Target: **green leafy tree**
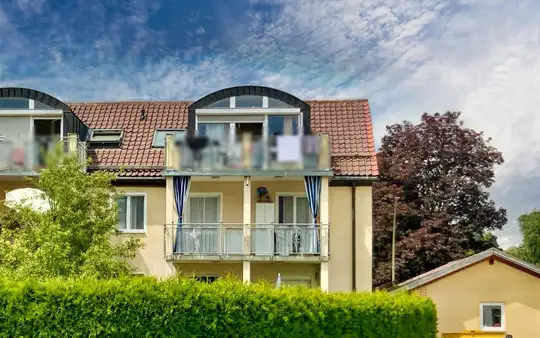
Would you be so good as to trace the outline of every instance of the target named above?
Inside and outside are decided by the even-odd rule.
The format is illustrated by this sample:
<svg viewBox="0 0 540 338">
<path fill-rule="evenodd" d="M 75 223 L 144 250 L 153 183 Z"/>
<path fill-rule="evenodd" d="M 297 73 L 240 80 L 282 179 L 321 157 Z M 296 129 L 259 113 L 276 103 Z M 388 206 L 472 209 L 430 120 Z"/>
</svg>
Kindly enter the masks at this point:
<svg viewBox="0 0 540 338">
<path fill-rule="evenodd" d="M 133 259 L 141 243 L 139 239 L 119 237 L 120 233 L 117 229 L 117 204 L 113 202 L 118 194 L 112 184 L 115 175 L 99 172 L 88 174 L 83 173 L 81 164 L 75 155 L 64 155 L 60 147 L 52 154 L 48 155 L 47 161 L 48 165 L 38 178 L 32 180 L 32 186 L 42 191 L 45 198 L 49 199 L 50 209 L 44 212 L 35 211 L 23 205 L 15 206 L 11 209 L 1 208 L 0 219 L 5 226 L 1 227 L 0 236 L 0 272 L 16 276 L 41 278 L 52 277 L 82 277 L 113 278 L 129 274 L 132 270 L 127 260 Z"/>
<path fill-rule="evenodd" d="M 519 228 L 523 238 L 522 243 L 518 246 L 507 249 L 506 252 L 533 264 L 540 265 L 540 211 L 534 210 L 531 212 L 518 217 Z"/>
</svg>

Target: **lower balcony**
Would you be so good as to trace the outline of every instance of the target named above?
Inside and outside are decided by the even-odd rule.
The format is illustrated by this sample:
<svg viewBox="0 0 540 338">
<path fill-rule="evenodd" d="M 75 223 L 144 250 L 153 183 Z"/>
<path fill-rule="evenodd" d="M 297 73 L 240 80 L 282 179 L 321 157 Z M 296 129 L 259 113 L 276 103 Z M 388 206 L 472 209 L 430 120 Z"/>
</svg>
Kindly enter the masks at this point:
<svg viewBox="0 0 540 338">
<path fill-rule="evenodd" d="M 205 224 L 197 224 L 169 225 L 165 226 L 165 259 L 175 261 L 198 260 L 247 260 L 304 261 L 328 261 L 329 225 L 319 224 L 250 224 L 246 225 L 240 224 Z"/>
</svg>

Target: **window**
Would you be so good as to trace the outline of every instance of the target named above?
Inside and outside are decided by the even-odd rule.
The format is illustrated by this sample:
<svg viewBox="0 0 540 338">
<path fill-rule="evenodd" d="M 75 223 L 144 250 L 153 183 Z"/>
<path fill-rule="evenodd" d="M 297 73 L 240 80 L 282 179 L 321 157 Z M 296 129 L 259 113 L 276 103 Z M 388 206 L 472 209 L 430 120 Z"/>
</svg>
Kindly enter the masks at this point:
<svg viewBox="0 0 540 338">
<path fill-rule="evenodd" d="M 229 139 L 229 135 L 230 123 L 200 123 L 197 128 L 199 135 L 203 136 L 207 136 L 211 140 L 223 141 L 227 141 Z"/>
<path fill-rule="evenodd" d="M 292 224 L 312 224 L 312 218 L 307 198 L 306 196 L 279 196 L 278 201 L 278 219 L 279 223 Z"/>
<path fill-rule="evenodd" d="M 123 137 L 123 130 L 117 129 L 94 129 L 91 133 L 90 140 L 89 138 L 89 143 L 91 146 L 106 147 L 120 147 Z"/>
<path fill-rule="evenodd" d="M 299 115 L 291 115 L 285 116 L 281 115 L 268 115 L 268 123 L 269 135 L 298 135 Z"/>
<path fill-rule="evenodd" d="M 146 227 L 146 195 L 137 195 L 128 195 L 120 197 L 117 200 L 119 211 L 119 230 L 127 232 L 144 232 Z"/>
<path fill-rule="evenodd" d="M 480 306 L 480 311 L 481 329 L 484 331 L 505 331 L 504 303 L 481 303 Z"/>
<path fill-rule="evenodd" d="M 224 108 L 277 108 L 281 109 L 286 108 L 294 108 L 293 106 L 277 99 L 269 97 L 264 96 L 252 95 L 241 95 L 220 100 L 213 103 L 205 107 L 209 109 Z"/>
<path fill-rule="evenodd" d="M 190 196 L 186 214 L 188 218 L 189 223 L 194 224 L 208 223 L 213 224 L 218 224 L 220 221 L 220 197 L 215 195 L 210 195 L 206 196 Z"/>
<path fill-rule="evenodd" d="M 262 108 L 263 106 L 263 97 L 261 96 L 256 96 L 247 95 L 243 96 L 239 96 L 235 98 L 235 107 L 238 108 Z"/>
<path fill-rule="evenodd" d="M 306 286 L 309 288 L 313 287 L 312 286 L 312 281 L 311 277 L 307 276 L 283 276 L 282 275 L 281 280 L 282 285 L 289 286 Z"/>
<path fill-rule="evenodd" d="M 270 98 L 269 96 L 268 101 L 268 108 L 292 108 L 292 106 L 284 102 L 274 98 Z"/>
<path fill-rule="evenodd" d="M 157 148 L 164 148 L 165 144 L 165 139 L 166 135 L 172 134 L 175 135 L 175 140 L 179 140 L 183 138 L 185 134 L 185 130 L 181 129 L 157 129 L 154 134 L 153 140 L 152 147 Z"/>
<path fill-rule="evenodd" d="M 46 104 L 39 101 L 34 101 L 34 109 L 37 110 L 50 110 L 54 109 L 53 107 L 49 106 Z"/>
<path fill-rule="evenodd" d="M 207 108 L 230 108 L 230 98 L 226 98 L 228 99 L 223 99 L 216 102 L 206 107 Z"/>
<path fill-rule="evenodd" d="M 21 98 L 0 98 L 0 109 L 4 109 L 8 110 L 13 109 L 30 109 L 30 101 L 29 99 Z"/>
</svg>

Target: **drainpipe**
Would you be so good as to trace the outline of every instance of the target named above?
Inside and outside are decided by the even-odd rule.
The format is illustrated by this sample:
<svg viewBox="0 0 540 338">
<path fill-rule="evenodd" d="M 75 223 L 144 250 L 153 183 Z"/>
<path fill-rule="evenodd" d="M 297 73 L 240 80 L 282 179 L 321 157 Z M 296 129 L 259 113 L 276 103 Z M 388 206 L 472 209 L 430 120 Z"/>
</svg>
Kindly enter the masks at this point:
<svg viewBox="0 0 540 338">
<path fill-rule="evenodd" d="M 352 194 L 352 202 L 351 200 L 352 206 L 352 287 L 354 293 L 356 290 L 356 225 L 356 202 L 355 204 L 356 196 L 356 182 L 351 182 Z"/>
</svg>

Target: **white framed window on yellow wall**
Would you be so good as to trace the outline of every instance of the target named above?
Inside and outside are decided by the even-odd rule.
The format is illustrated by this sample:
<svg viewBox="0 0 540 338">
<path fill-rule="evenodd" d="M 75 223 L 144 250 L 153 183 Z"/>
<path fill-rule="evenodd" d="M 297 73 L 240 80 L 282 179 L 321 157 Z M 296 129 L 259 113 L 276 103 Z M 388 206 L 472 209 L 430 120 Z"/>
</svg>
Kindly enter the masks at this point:
<svg viewBox="0 0 540 338">
<path fill-rule="evenodd" d="M 483 331 L 505 331 L 505 308 L 504 303 L 487 302 L 485 303 L 480 303 L 480 329 Z"/>
<path fill-rule="evenodd" d="M 120 231 L 131 233 L 144 233 L 146 230 L 147 206 L 146 193 L 129 193 L 121 196 L 116 199 L 119 215 L 118 214 L 119 222 L 118 227 Z"/>
</svg>

